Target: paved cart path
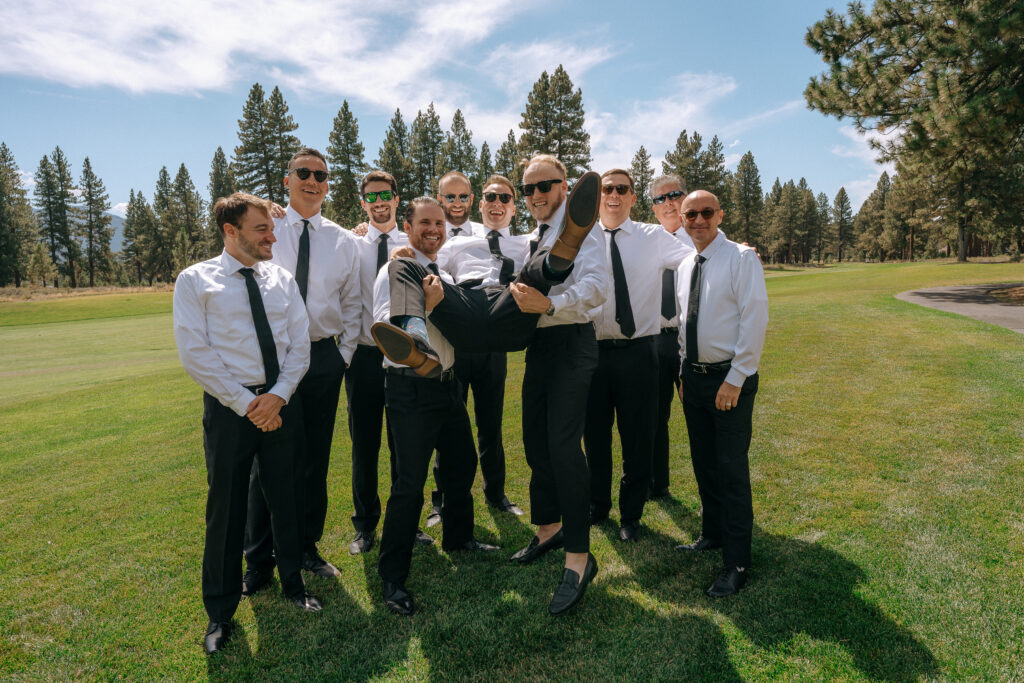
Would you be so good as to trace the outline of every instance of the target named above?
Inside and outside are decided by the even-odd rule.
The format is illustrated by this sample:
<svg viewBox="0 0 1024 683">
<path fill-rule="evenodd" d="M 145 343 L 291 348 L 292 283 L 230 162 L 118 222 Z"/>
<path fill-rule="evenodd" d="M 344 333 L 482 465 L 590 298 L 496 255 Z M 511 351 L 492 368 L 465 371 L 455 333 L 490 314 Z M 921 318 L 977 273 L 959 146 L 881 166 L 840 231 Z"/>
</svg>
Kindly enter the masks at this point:
<svg viewBox="0 0 1024 683">
<path fill-rule="evenodd" d="M 1013 287 L 1021 287 L 1021 283 L 995 284 L 942 287 L 902 292 L 896 295 L 896 298 L 912 303 L 965 316 L 1004 327 L 1024 335 L 1024 307 L 1005 303 L 992 296 L 989 291 Z"/>
</svg>

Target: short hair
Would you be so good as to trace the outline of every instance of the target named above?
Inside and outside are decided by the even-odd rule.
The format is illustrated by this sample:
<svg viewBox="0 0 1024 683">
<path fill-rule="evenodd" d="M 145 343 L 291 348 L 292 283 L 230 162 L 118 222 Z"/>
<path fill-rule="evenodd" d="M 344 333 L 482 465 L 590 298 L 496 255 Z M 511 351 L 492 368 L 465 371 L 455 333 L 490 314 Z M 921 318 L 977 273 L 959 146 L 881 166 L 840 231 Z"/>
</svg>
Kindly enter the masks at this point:
<svg viewBox="0 0 1024 683">
<path fill-rule="evenodd" d="M 492 184 L 500 184 L 508 187 L 514 199 L 516 198 L 516 190 L 512 182 L 505 176 L 498 174 L 493 174 L 486 179 L 482 187 L 483 189 Z"/>
<path fill-rule="evenodd" d="M 287 170 L 290 172 L 294 167 L 296 160 L 301 157 L 308 156 L 312 156 L 318 158 L 324 162 L 326 167 L 328 164 L 327 160 L 319 150 L 308 147 L 302 147 L 292 156 L 288 163 Z"/>
<path fill-rule="evenodd" d="M 406 207 L 403 216 L 403 222 L 411 224 L 416 211 L 420 207 L 426 205 L 431 205 L 443 210 L 442 204 L 433 197 L 421 196 L 411 200 Z"/>
<path fill-rule="evenodd" d="M 394 193 L 398 195 L 398 190 L 397 183 L 393 175 L 383 170 L 372 170 L 362 178 L 360 186 L 360 194 L 363 194 L 367 185 L 371 182 L 381 181 L 389 183 Z"/>
<path fill-rule="evenodd" d="M 464 181 L 472 190 L 472 184 L 468 177 L 463 173 L 456 170 L 445 173 L 438 181 L 438 189 L 447 180 L 451 178 L 458 178 Z"/>
<path fill-rule="evenodd" d="M 219 198 L 214 205 L 214 216 L 219 229 L 222 235 L 224 234 L 224 225 L 229 223 L 238 228 L 240 219 L 252 208 L 262 211 L 270 216 L 271 203 L 267 200 L 244 192 L 236 192 L 226 197 Z"/>
<path fill-rule="evenodd" d="M 626 170 L 619 168 L 614 168 L 604 172 L 601 176 L 602 180 L 612 175 L 624 175 L 627 177 L 631 191 L 635 192 L 634 183 L 631 174 Z"/>
<path fill-rule="evenodd" d="M 560 173 L 563 179 L 567 179 L 567 171 L 563 162 L 553 155 L 545 153 L 534 153 L 530 158 L 521 162 L 524 171 L 535 163 L 546 163 L 555 166 Z"/>
<path fill-rule="evenodd" d="M 685 181 L 679 176 L 675 174 L 663 174 L 665 175 L 660 175 L 651 180 L 648 186 L 649 190 L 649 194 L 653 195 L 653 190 L 658 186 L 670 182 L 678 184 L 679 188 L 685 195 L 687 192 Z"/>
</svg>

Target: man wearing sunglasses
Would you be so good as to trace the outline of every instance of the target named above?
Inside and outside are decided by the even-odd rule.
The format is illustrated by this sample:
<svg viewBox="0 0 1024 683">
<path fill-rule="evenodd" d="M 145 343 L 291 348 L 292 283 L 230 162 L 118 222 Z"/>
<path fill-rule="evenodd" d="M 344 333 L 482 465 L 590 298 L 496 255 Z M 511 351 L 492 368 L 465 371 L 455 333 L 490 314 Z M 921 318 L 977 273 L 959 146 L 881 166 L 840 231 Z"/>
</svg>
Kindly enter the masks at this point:
<svg viewBox="0 0 1024 683">
<path fill-rule="evenodd" d="M 292 414 L 298 416 L 300 428 L 295 430 L 296 497 L 299 505 L 303 569 L 320 576 L 335 576 L 340 572 L 319 554 L 317 545 L 323 534 L 327 511 L 327 475 L 341 381 L 355 349 L 361 313 L 358 250 L 355 238 L 320 213 L 328 191 L 326 160 L 318 150 L 303 147 L 291 158 L 283 181 L 290 198 L 284 217 L 275 220 L 276 243 L 272 261 L 294 275 L 307 310 L 311 345 L 309 366 L 291 401 Z M 268 585 L 274 564 L 271 525 L 258 465 L 254 463 L 249 493 L 246 533 L 247 572 L 244 579 L 245 595 L 250 595 Z"/>
<path fill-rule="evenodd" d="M 724 566 L 706 594 L 716 598 L 732 595 L 745 586 L 751 561 L 751 538 L 753 519 L 748 453 L 752 432 L 752 411 L 759 380 L 757 371 L 768 321 L 768 302 L 762 265 L 755 250 L 728 240 L 718 229 L 724 215 L 717 198 L 710 192 L 699 190 L 687 195 L 682 204 L 683 226 L 698 251 L 694 258 L 685 258 L 678 270 L 677 293 L 680 313 L 681 379 L 679 394 L 682 403 L 688 431 L 692 463 L 703 508 L 701 536 L 680 550 L 699 552 L 721 548 Z"/>
<path fill-rule="evenodd" d="M 613 169 L 603 173 L 600 224 L 612 275 L 607 285 L 605 302 L 594 311 L 598 351 L 598 365 L 590 386 L 584 435 L 584 445 L 591 471 L 591 522 L 598 523 L 607 519 L 611 506 L 612 460 L 612 424 L 617 422 L 621 445 L 623 474 L 619 485 L 620 541 L 635 541 L 640 533 L 640 523 L 650 483 L 653 442 L 657 407 L 658 368 L 657 343 L 660 332 L 662 273 L 665 269 L 676 269 L 690 251 L 658 225 L 634 223 L 628 216 L 636 201 L 632 178 L 626 169 Z"/>
<path fill-rule="evenodd" d="M 680 353 L 678 338 L 678 315 L 675 292 L 675 268 L 662 271 L 661 294 L 661 329 L 657 340 L 659 367 L 659 378 L 657 392 L 657 416 L 654 437 L 650 499 L 669 496 L 670 472 L 668 427 L 671 416 L 671 408 L 679 381 Z M 670 174 L 657 177 L 651 181 L 650 190 L 653 211 L 662 228 L 688 248 L 693 248 L 692 242 L 682 227 L 681 205 L 685 194 L 685 184 L 678 176 Z"/>
<path fill-rule="evenodd" d="M 447 237 L 467 236 L 481 234 L 482 228 L 480 224 L 469 220 L 474 197 L 469 179 L 461 172 L 452 170 L 442 176 L 439 181 L 437 199 L 442 205 L 446 220 Z"/>
</svg>

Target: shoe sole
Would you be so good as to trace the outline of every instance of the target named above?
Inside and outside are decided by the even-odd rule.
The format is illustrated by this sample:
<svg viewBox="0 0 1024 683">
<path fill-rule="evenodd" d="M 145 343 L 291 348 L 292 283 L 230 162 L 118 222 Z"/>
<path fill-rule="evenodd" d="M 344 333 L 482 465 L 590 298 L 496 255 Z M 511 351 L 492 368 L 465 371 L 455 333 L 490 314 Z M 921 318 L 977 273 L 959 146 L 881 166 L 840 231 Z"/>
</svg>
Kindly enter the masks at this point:
<svg viewBox="0 0 1024 683">
<path fill-rule="evenodd" d="M 574 260 L 583 242 L 598 219 L 600 191 L 600 176 L 592 171 L 584 174 L 575 184 L 566 201 L 565 226 L 550 251 L 550 255 L 570 261 Z"/>
<path fill-rule="evenodd" d="M 412 368 L 417 375 L 427 378 L 438 378 L 441 374 L 442 368 L 438 359 L 423 352 L 416 345 L 415 339 L 402 329 L 388 323 L 378 322 L 371 325 L 371 334 L 377 346 L 388 359 L 399 365 Z"/>
</svg>

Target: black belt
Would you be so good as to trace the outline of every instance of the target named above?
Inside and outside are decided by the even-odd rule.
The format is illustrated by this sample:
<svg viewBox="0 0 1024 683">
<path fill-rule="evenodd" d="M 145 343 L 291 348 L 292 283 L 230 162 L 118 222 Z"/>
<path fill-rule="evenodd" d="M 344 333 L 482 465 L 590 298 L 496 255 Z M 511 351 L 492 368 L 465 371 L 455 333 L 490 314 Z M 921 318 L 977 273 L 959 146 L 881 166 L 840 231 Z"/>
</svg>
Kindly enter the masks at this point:
<svg viewBox="0 0 1024 683">
<path fill-rule="evenodd" d="M 329 343 L 334 346 L 337 346 L 337 341 L 335 336 L 329 336 L 315 341 L 311 341 L 311 346 L 322 345 L 326 345 Z"/>
<path fill-rule="evenodd" d="M 597 341 L 599 348 L 625 348 L 644 343 L 648 343 L 652 341 L 655 335 L 649 335 L 627 339 L 602 339 Z"/>
<path fill-rule="evenodd" d="M 410 377 L 420 379 L 433 379 L 444 383 L 453 381 L 455 377 L 454 370 L 450 368 L 443 371 L 437 378 L 428 378 L 418 374 L 413 368 L 407 367 L 401 367 L 389 366 L 385 368 L 386 373 Z"/>
<path fill-rule="evenodd" d="M 678 332 L 679 328 L 677 327 L 667 327 L 661 329 L 660 334 L 665 335 L 670 334 L 674 336 L 678 336 Z"/>
<path fill-rule="evenodd" d="M 728 372 L 731 367 L 731 360 L 713 363 L 695 363 L 684 359 L 683 365 L 690 368 L 695 372 L 701 374 L 710 374 Z"/>
<path fill-rule="evenodd" d="M 253 393 L 258 396 L 267 392 L 268 388 L 266 384 L 261 385 L 245 386 L 245 388 Z"/>
</svg>

